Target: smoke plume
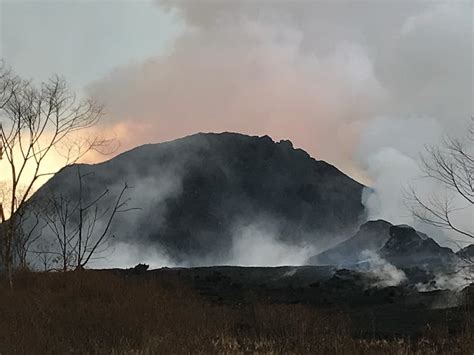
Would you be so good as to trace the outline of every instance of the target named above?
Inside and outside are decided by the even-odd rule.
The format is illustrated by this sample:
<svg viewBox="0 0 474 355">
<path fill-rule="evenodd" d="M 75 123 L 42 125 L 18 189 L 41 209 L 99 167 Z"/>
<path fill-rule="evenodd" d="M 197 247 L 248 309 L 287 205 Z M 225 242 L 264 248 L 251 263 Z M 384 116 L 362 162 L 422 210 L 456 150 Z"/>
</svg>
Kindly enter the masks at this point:
<svg viewBox="0 0 474 355">
<path fill-rule="evenodd" d="M 385 287 L 398 286 L 403 282 L 407 280 L 405 273 L 373 251 L 366 250 L 361 253 L 361 258 L 365 259 L 364 262 L 368 264 L 368 268 L 370 273 L 375 279 L 374 283 L 370 286 L 381 287 Z"/>
<path fill-rule="evenodd" d="M 365 201 L 371 217 L 383 217 L 395 223 L 413 223 L 403 203 L 403 187 L 419 176 L 418 157 L 425 144 L 437 143 L 445 133 L 458 134 L 472 113 L 472 6 L 462 2 L 396 2 L 343 2 L 227 2 L 159 1 L 156 5 L 176 16 L 176 21 L 184 23 L 184 29 L 166 55 L 151 57 L 141 63 L 118 68 L 105 77 L 90 85 L 89 91 L 106 103 L 117 135 L 122 140 L 124 148 L 148 141 L 163 141 L 199 131 L 233 131 L 260 135 L 269 134 L 275 139 L 288 138 L 317 158 L 329 161 L 347 173 L 371 185 Z"/>
<path fill-rule="evenodd" d="M 316 251 L 314 245 L 297 245 L 286 243 L 280 240 L 277 227 L 278 222 L 271 220 L 260 220 L 250 224 L 239 225 L 234 228 L 234 233 L 232 243 L 231 256 L 228 263 L 232 265 L 251 266 L 275 266 L 298 265 L 304 265 L 308 258 L 314 255 Z"/>
</svg>

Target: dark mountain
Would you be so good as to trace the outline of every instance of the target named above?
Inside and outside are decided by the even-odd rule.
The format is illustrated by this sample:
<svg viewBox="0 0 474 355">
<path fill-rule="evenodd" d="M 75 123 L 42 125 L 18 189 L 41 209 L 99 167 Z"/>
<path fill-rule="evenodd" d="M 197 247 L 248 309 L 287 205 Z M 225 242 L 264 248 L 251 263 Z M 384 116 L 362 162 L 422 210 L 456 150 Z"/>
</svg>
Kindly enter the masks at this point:
<svg viewBox="0 0 474 355">
<path fill-rule="evenodd" d="M 390 237 L 389 230 L 392 225 L 388 222 L 383 220 L 365 222 L 356 234 L 352 237 L 330 249 L 322 253 L 311 258 L 308 263 L 313 264 L 340 265 L 349 265 L 354 264 L 360 261 L 362 251 L 367 250 L 376 252 L 381 249 Z"/>
<path fill-rule="evenodd" d="M 154 246 L 174 261 L 192 264 L 225 262 L 231 249 L 233 239 L 238 238 L 243 227 L 256 226 L 257 234 L 264 230 L 280 241 L 292 245 L 311 243 L 325 243 L 338 236 L 353 233 L 363 217 L 364 210 L 360 200 L 363 186 L 326 162 L 316 160 L 300 149 L 295 149 L 290 141 L 274 142 L 269 136 L 255 137 L 232 133 L 216 134 L 198 134 L 166 143 L 145 145 L 129 151 L 101 164 L 79 166 L 82 174 L 88 174 L 86 182 L 88 196 L 96 196 L 107 187 L 116 192 L 124 182 L 134 187 L 130 192 L 131 204 L 142 209 L 122 216 L 113 231 L 117 240 L 141 245 Z M 60 192 L 77 195 L 77 165 L 63 170 L 51 179 L 33 198 L 39 200 L 47 194 Z"/>
<path fill-rule="evenodd" d="M 474 244 L 472 244 L 460 250 L 456 253 L 460 258 L 464 259 L 474 261 Z"/>
<path fill-rule="evenodd" d="M 449 265 L 460 260 L 457 256 L 450 248 L 442 247 L 425 234 L 417 231 L 412 227 L 405 225 L 394 226 L 388 222 L 381 220 L 370 221 L 362 225 L 357 233 L 352 237 L 330 249 L 309 259 L 309 264 L 316 265 L 335 265 L 348 267 L 353 266 L 370 258 L 366 251 L 372 252 L 377 254 L 391 263 L 399 267 L 427 266 L 442 265 Z"/>
<path fill-rule="evenodd" d="M 458 260 L 456 255 L 450 248 L 442 247 L 431 238 L 426 238 L 424 234 L 420 234 L 412 227 L 404 225 L 392 226 L 390 229 L 390 238 L 380 251 L 380 255 L 393 264 L 399 266 L 408 267 L 422 265 L 448 265 Z"/>
</svg>

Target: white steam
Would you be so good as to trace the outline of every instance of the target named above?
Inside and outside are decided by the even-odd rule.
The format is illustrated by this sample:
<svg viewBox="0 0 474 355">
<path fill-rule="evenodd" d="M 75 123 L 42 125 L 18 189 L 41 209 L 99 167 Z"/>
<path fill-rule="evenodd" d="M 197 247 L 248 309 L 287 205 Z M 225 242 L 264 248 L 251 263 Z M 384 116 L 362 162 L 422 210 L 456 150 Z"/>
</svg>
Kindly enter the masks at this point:
<svg viewBox="0 0 474 355">
<path fill-rule="evenodd" d="M 411 214 L 407 197 L 410 189 L 414 189 L 419 197 L 426 202 L 435 194 L 441 197 L 446 196 L 452 201 L 453 205 L 461 209 L 454 212 L 452 217 L 456 224 L 468 230 L 474 230 L 473 219 L 474 207 L 466 205 L 457 193 L 449 190 L 442 184 L 433 179 L 427 179 L 421 168 L 420 156 L 426 152 L 425 146 L 440 144 L 450 131 L 461 140 L 466 137 L 464 133 L 457 130 L 468 128 L 469 118 L 458 121 L 453 121 L 449 129 L 437 120 L 428 118 L 393 119 L 382 117 L 373 120 L 367 128 L 361 134 L 361 140 L 357 152 L 357 158 L 363 168 L 371 178 L 371 188 L 364 191 L 363 202 L 367 209 L 369 220 L 383 218 L 394 224 L 407 224 L 424 231 L 440 243 L 455 249 L 472 241 L 447 230 L 428 227 L 419 223 Z M 473 141 L 466 141 L 467 149 L 474 150 Z M 450 243 L 451 239 L 458 240 L 458 245 Z"/>
<path fill-rule="evenodd" d="M 278 231 L 276 227 L 277 223 L 270 223 L 261 221 L 246 225 L 240 225 L 234 228 L 230 260 L 229 263 L 233 265 L 246 266 L 297 266 L 304 265 L 308 258 L 316 254 L 314 246 L 291 245 L 280 240 Z"/>
<path fill-rule="evenodd" d="M 424 292 L 449 289 L 450 290 L 460 291 L 474 282 L 474 275 L 473 271 L 472 267 L 466 267 L 447 273 L 446 272 L 442 273 L 441 272 L 436 274 L 434 280 L 428 284 L 422 283 L 416 285 L 417 290 Z"/>
<path fill-rule="evenodd" d="M 381 257 L 376 253 L 372 251 L 366 250 L 361 253 L 361 258 L 365 259 L 363 263 L 367 263 L 370 274 L 377 280 L 371 285 L 377 287 L 384 287 L 397 286 L 407 280 L 407 278 L 404 272 Z"/>
<path fill-rule="evenodd" d="M 163 250 L 142 246 L 136 243 L 130 243 L 120 242 L 113 245 L 107 255 L 92 261 L 89 267 L 96 268 L 130 268 L 140 263 L 144 263 L 149 265 L 151 269 L 154 269 L 164 267 L 171 267 L 178 266 Z"/>
</svg>

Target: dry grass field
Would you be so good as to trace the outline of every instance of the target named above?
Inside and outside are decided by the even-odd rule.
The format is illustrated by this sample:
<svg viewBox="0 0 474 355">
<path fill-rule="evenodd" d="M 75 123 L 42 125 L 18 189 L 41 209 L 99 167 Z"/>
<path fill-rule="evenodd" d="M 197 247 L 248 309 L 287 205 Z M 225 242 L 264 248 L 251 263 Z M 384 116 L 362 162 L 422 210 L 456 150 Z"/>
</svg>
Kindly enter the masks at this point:
<svg viewBox="0 0 474 355">
<path fill-rule="evenodd" d="M 261 353 L 267 354 L 472 354 L 474 349 L 474 339 L 472 326 L 467 317 L 465 329 L 456 334 L 449 334 L 440 329 L 426 329 L 426 333 L 415 339 L 361 339 L 354 336 L 350 317 L 342 312 L 317 309 L 302 305 L 260 304 L 223 305 L 209 302 L 174 277 L 163 277 L 156 279 L 120 277 L 108 272 L 84 271 L 63 273 L 23 273 L 16 275 L 13 290 L 3 280 L 0 285 L 0 354 L 217 354 Z"/>
</svg>

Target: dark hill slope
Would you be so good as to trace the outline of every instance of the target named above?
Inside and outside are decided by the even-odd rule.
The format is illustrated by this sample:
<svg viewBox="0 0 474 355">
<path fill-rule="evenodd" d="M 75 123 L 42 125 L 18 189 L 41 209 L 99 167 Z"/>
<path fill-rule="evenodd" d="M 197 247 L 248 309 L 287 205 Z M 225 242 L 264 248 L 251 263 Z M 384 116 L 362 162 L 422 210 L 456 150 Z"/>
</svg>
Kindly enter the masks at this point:
<svg viewBox="0 0 474 355">
<path fill-rule="evenodd" d="M 336 265 L 350 265 L 359 262 L 361 258 L 361 253 L 365 250 L 373 251 L 376 252 L 382 248 L 389 239 L 389 231 L 392 224 L 384 220 L 368 221 L 360 226 L 359 230 L 355 235 L 332 248 L 320 254 L 313 257 L 309 260 L 309 264 Z"/>
<path fill-rule="evenodd" d="M 423 265 L 436 266 L 447 266 L 460 260 L 450 248 L 442 247 L 431 238 L 426 238 L 425 235 L 418 233 L 414 228 L 404 225 L 400 226 L 392 226 L 390 229 L 390 238 L 380 251 L 381 256 L 393 264 L 398 266 L 402 266 L 406 267 Z"/>
<path fill-rule="evenodd" d="M 347 267 L 353 267 L 358 265 L 359 263 L 368 261 L 373 253 L 377 254 L 391 263 L 398 267 L 411 267 L 418 266 L 437 267 L 454 265 L 460 262 L 460 259 L 450 248 L 442 247 L 431 238 L 424 234 L 407 225 L 395 225 L 383 220 L 365 222 L 355 235 L 324 252 L 310 258 L 308 263 L 312 265 L 333 265 Z"/>
<path fill-rule="evenodd" d="M 106 186 L 116 191 L 124 181 L 135 188 L 130 190 L 131 204 L 143 208 L 120 218 L 114 231 L 118 240 L 156 246 L 178 262 L 184 261 L 193 264 L 211 261 L 225 262 L 233 238 L 238 237 L 241 227 L 256 224 L 271 231 L 273 237 L 290 244 L 304 243 L 309 241 L 327 242 L 331 239 L 350 234 L 357 228 L 363 214 L 361 195 L 363 186 L 326 162 L 313 159 L 304 150 L 294 149 L 290 141 L 273 142 L 268 136 L 254 137 L 232 133 L 216 134 L 198 134 L 165 143 L 142 146 L 120 155 L 104 163 L 93 165 L 81 165 L 82 173 L 93 173 L 87 177 L 87 193 L 91 196 L 98 195 Z M 68 167 L 52 178 L 36 195 L 36 200 L 52 191 L 73 194 L 77 191 L 77 167 Z"/>
<path fill-rule="evenodd" d="M 459 250 L 456 254 L 460 257 L 466 260 L 473 261 L 474 261 L 474 244 L 472 244 L 468 246 Z"/>
</svg>

